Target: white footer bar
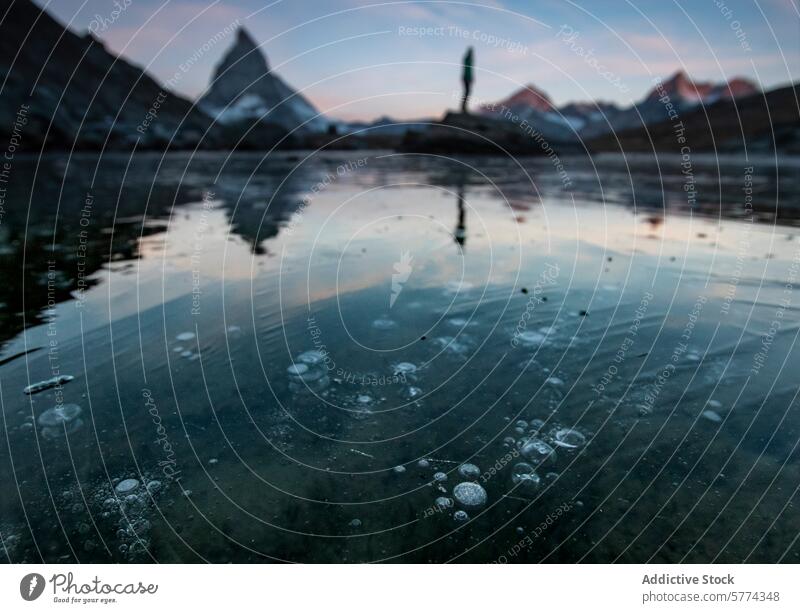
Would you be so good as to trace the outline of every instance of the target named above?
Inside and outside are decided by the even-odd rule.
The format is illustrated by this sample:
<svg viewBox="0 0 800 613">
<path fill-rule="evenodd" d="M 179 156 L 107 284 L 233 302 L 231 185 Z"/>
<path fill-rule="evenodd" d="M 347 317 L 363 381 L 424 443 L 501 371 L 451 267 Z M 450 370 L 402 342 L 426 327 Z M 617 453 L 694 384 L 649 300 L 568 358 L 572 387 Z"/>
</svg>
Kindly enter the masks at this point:
<svg viewBox="0 0 800 613">
<path fill-rule="evenodd" d="M 587 610 L 640 611 L 800 611 L 800 575 L 796 566 L 735 565 L 590 565 L 574 566 L 552 565 L 444 565 L 440 566 L 396 565 L 351 566 L 243 565 L 137 565 L 121 566 L 103 565 L 65 566 L 9 565 L 0 567 L 0 608 L 4 611 L 64 610 L 165 611 L 193 605 L 204 611 L 212 608 L 225 612 L 260 610 L 391 613 L 412 611 L 491 612 L 499 609 L 573 611 Z"/>
</svg>

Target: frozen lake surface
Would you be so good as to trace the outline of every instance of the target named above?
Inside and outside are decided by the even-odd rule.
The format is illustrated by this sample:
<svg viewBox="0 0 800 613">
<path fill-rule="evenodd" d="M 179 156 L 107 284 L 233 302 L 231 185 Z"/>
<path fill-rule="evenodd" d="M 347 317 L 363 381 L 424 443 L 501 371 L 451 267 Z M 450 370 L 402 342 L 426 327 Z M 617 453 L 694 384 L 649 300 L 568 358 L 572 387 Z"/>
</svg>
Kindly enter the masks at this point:
<svg viewBox="0 0 800 613">
<path fill-rule="evenodd" d="M 566 178 L 546 159 L 462 158 L 365 152 L 298 154 L 225 154 L 49 157 L 16 161 L 0 230 L 2 253 L 0 392 L 5 443 L 0 446 L 0 559 L 16 562 L 254 562 L 431 562 L 799 562 L 800 352 L 796 346 L 800 320 L 800 192 L 796 160 L 694 159 L 690 182 L 675 159 L 565 159 Z"/>
</svg>

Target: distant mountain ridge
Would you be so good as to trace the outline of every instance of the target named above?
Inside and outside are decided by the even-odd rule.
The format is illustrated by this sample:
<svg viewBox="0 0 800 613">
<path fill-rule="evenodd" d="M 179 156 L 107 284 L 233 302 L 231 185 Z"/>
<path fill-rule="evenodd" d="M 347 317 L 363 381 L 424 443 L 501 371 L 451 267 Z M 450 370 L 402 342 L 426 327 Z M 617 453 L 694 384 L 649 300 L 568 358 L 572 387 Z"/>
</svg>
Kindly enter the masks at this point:
<svg viewBox="0 0 800 613">
<path fill-rule="evenodd" d="M 723 83 L 701 82 L 694 81 L 681 69 L 669 79 L 661 84 L 661 88 L 654 87 L 646 97 L 645 100 L 657 100 L 662 96 L 659 92 L 663 90 L 671 99 L 686 102 L 709 104 L 721 99 L 743 97 L 757 93 L 761 90 L 753 82 L 741 77 L 737 77 Z"/>
<path fill-rule="evenodd" d="M 660 122 L 667 118 L 666 106 L 660 100 L 665 94 L 681 113 L 700 105 L 708 105 L 721 100 L 742 98 L 759 93 L 761 88 L 745 78 L 738 77 L 724 83 L 698 82 L 689 78 L 684 71 L 678 71 L 668 79 L 653 87 L 640 102 L 628 108 L 621 108 L 615 104 L 606 102 L 572 102 L 557 108 L 546 93 L 530 84 L 512 93 L 509 97 L 494 104 L 482 105 L 478 112 L 488 116 L 501 116 L 509 111 L 532 125 L 546 138 L 562 142 L 573 142 L 615 131 L 631 129 Z"/>
</svg>

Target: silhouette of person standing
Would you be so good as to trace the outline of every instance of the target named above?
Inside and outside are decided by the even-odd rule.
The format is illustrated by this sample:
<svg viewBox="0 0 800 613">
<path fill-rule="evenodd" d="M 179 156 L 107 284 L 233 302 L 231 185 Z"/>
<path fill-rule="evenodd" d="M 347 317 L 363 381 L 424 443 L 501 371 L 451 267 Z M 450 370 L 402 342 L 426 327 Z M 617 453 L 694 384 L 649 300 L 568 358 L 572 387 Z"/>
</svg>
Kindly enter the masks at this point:
<svg viewBox="0 0 800 613">
<path fill-rule="evenodd" d="M 462 76 L 464 91 L 461 108 L 463 114 L 467 114 L 468 112 L 467 106 L 472 87 L 473 79 L 473 47 L 469 46 L 465 54 L 463 60 L 463 72 Z"/>
</svg>

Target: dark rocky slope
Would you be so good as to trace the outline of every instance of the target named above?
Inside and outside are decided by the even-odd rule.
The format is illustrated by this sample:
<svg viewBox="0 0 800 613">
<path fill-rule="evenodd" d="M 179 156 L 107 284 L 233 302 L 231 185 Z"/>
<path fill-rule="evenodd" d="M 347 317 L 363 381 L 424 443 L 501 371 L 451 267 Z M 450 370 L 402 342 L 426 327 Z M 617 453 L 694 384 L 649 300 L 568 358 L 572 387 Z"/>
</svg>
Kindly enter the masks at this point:
<svg viewBox="0 0 800 613">
<path fill-rule="evenodd" d="M 67 29 L 29 0 L 15 0 L 6 10 L 0 23 L 0 134 L 5 142 L 14 137 L 19 149 L 39 149 L 46 137 L 47 148 L 107 149 L 130 149 L 138 139 L 140 148 L 160 148 L 171 140 L 174 148 L 189 148 L 202 141 L 203 147 L 221 146 L 217 130 L 202 136 L 211 125 L 211 119 L 187 100 L 166 90 L 144 71 L 107 51 L 101 42 L 89 35 L 81 37 Z"/>
</svg>

